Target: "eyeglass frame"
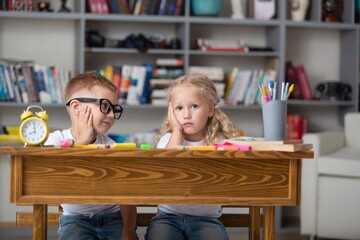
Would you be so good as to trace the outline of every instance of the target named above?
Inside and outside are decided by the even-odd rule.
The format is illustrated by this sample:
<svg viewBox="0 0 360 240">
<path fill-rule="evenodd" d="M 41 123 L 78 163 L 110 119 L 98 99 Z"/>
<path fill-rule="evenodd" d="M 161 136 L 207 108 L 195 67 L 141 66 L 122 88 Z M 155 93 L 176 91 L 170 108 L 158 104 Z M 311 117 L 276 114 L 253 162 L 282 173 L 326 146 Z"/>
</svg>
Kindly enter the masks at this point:
<svg viewBox="0 0 360 240">
<path fill-rule="evenodd" d="M 72 99 L 68 101 L 65 105 L 68 106 L 70 106 L 70 104 L 73 100 L 77 100 L 77 101 L 86 103 L 87 101 L 88 103 L 95 102 L 99 102 L 100 111 L 104 114 L 108 114 L 112 110 L 114 115 L 114 118 L 117 120 L 121 118 L 123 111 L 123 107 L 119 104 L 112 104 L 111 101 L 105 98 L 72 98 Z M 101 105 L 104 100 L 108 101 L 109 103 L 110 104 L 108 110 L 107 108 L 107 112 L 103 112 Z M 116 116 L 115 111 L 115 107 L 116 107 L 119 106 L 120 108 L 119 110 L 120 114 L 118 118 L 115 117 Z M 118 113 L 117 111 L 116 113 Z"/>
</svg>

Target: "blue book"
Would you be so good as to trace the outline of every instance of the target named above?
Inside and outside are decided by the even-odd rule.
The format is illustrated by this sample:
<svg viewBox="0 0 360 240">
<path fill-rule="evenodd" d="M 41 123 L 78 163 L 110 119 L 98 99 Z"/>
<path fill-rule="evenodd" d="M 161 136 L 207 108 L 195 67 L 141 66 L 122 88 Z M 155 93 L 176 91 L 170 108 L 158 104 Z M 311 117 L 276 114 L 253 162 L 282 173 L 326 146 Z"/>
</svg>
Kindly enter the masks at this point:
<svg viewBox="0 0 360 240">
<path fill-rule="evenodd" d="M 119 14 L 120 12 L 120 8 L 118 4 L 118 1 L 116 0 L 108 0 L 108 4 L 110 8 L 111 13 Z"/>
<path fill-rule="evenodd" d="M 150 81 L 152 77 L 153 73 L 153 68 L 154 70 L 155 65 L 150 63 L 145 63 L 144 65 L 146 68 L 146 72 L 143 89 L 142 95 L 140 97 L 140 104 L 144 104 L 149 103 L 150 93 L 151 92 Z"/>
<path fill-rule="evenodd" d="M 6 89 L 5 91 L 6 85 L 6 81 L 4 71 L 4 67 L 1 63 L 0 66 L 0 101 L 2 101 L 6 100 L 7 96 L 6 95 Z"/>
<path fill-rule="evenodd" d="M 168 3 L 166 15 L 174 16 L 175 14 L 176 9 L 177 5 L 177 0 L 168 0 Z"/>
<path fill-rule="evenodd" d="M 158 11 L 158 15 L 164 15 L 165 14 L 166 4 L 167 0 L 161 0 L 160 5 Z"/>
</svg>

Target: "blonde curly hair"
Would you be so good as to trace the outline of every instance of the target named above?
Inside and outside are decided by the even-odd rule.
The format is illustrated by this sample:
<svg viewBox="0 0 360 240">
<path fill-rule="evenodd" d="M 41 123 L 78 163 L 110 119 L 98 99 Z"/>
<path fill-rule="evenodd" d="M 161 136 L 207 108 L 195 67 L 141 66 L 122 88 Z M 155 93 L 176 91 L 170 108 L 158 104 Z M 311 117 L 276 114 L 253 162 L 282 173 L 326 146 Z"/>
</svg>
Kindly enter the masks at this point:
<svg viewBox="0 0 360 240">
<path fill-rule="evenodd" d="M 169 104 L 171 102 L 172 94 L 175 88 L 182 85 L 193 86 L 200 90 L 200 91 L 207 101 L 209 105 L 214 107 L 215 111 L 214 116 L 208 119 L 207 126 L 207 130 L 205 136 L 202 141 L 204 145 L 208 145 L 219 142 L 220 140 L 229 138 L 237 136 L 237 132 L 233 124 L 228 117 L 223 111 L 218 108 L 218 103 L 221 101 L 218 97 L 214 83 L 210 80 L 207 76 L 199 74 L 191 74 L 180 77 L 172 82 L 169 87 L 167 95 Z M 173 132 L 166 117 L 158 134 L 155 138 L 156 145 L 164 134 Z"/>
</svg>

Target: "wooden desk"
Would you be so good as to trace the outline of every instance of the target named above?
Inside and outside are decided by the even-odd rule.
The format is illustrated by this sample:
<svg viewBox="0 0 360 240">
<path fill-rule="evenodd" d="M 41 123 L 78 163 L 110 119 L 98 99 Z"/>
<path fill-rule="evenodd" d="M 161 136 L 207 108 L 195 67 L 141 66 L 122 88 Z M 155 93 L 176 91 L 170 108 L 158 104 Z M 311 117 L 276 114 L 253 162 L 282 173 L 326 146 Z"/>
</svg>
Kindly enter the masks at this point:
<svg viewBox="0 0 360 240">
<path fill-rule="evenodd" d="M 33 239 L 46 239 L 47 229 L 47 204 L 71 203 L 104 204 L 117 203 L 143 205 L 166 204 L 214 204 L 244 206 L 251 206 L 250 239 L 258 239 L 260 224 L 260 207 L 264 207 L 264 240 L 274 240 L 274 222 L 275 206 L 286 205 L 298 205 L 300 201 L 301 158 L 313 158 L 313 152 L 294 152 L 254 151 L 214 151 L 158 150 L 86 149 L 38 147 L 0 147 L 0 154 L 11 154 L 11 203 L 29 205 L 34 205 Z"/>
</svg>

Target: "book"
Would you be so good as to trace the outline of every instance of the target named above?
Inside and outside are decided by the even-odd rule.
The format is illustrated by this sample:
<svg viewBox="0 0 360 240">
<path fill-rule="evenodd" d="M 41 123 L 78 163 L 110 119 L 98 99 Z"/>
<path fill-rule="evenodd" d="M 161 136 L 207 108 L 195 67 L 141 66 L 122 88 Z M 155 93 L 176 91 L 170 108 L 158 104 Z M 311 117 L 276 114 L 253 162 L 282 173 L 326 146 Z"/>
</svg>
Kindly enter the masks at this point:
<svg viewBox="0 0 360 240">
<path fill-rule="evenodd" d="M 98 7 L 98 3 L 96 2 L 99 0 L 87 0 L 87 1 L 89 8 L 90 12 L 93 13 L 101 13 L 101 7 Z"/>
<path fill-rule="evenodd" d="M 157 58 L 156 61 L 156 65 L 161 66 L 182 66 L 180 67 L 184 66 L 184 62 L 183 59 L 173 58 Z"/>
<path fill-rule="evenodd" d="M 301 90 L 302 96 L 303 99 L 307 99 L 308 100 L 313 99 L 313 95 L 308 78 L 305 70 L 303 65 L 299 64 L 301 65 L 296 66 L 295 69 L 299 85 Z"/>
<path fill-rule="evenodd" d="M 286 70 L 285 76 L 286 78 L 286 82 L 289 82 L 289 86 L 292 84 L 294 84 L 294 88 L 292 92 L 289 97 L 291 99 L 302 99 L 302 95 L 301 91 L 300 86 L 298 83 L 297 74 L 295 68 L 292 63 L 291 61 L 287 61 L 286 64 L 285 68 Z"/>
<path fill-rule="evenodd" d="M 237 76 L 239 71 L 238 67 L 234 67 L 231 72 L 230 76 L 228 77 L 226 81 L 226 85 L 224 97 L 225 103 L 229 103 L 230 102 L 230 98 L 229 97 L 230 93 L 235 81 L 236 81 Z"/>
<path fill-rule="evenodd" d="M 19 103 L 23 102 L 22 101 L 20 90 L 15 72 L 15 65 L 13 63 L 9 63 L 6 68 L 7 68 L 8 73 L 11 80 L 13 90 L 14 94 L 14 101 Z"/>
<path fill-rule="evenodd" d="M 36 83 L 33 77 L 33 65 L 29 63 L 25 63 L 21 65 L 23 74 L 24 76 L 26 87 L 27 91 L 28 89 L 29 98 L 30 102 L 39 102 L 39 97 Z"/>
<path fill-rule="evenodd" d="M 141 104 L 145 104 L 150 102 L 150 98 L 151 90 L 150 82 L 152 78 L 153 74 L 154 64 L 150 63 L 144 63 L 146 64 L 142 64 L 145 66 L 146 70 L 144 84 L 142 93 L 140 97 L 140 102 Z"/>
<path fill-rule="evenodd" d="M 184 69 L 176 68 L 172 69 L 174 68 L 160 67 L 156 67 L 154 66 L 152 75 L 154 79 L 155 78 L 170 78 L 174 79 L 179 77 L 183 75 L 184 75 Z"/>
<path fill-rule="evenodd" d="M 183 10 L 184 0 L 177 0 L 176 3 L 176 8 L 174 14 L 175 16 L 179 16 L 183 14 Z"/>
<path fill-rule="evenodd" d="M 104 14 L 108 14 L 110 12 L 109 9 L 108 3 L 107 0 L 98 0 L 101 2 L 99 2 L 101 10 L 101 13 Z"/>
<path fill-rule="evenodd" d="M 120 9 L 121 14 L 129 14 L 130 12 L 129 6 L 127 0 L 118 0 L 118 4 Z"/>
<path fill-rule="evenodd" d="M 188 73 L 191 74 L 199 74 L 206 75 L 210 80 L 215 81 L 223 81 L 224 79 L 225 74 L 224 73 L 224 69 L 221 67 L 217 67 L 213 66 L 209 67 L 205 66 L 190 66 L 188 70 Z"/>
<path fill-rule="evenodd" d="M 131 74 L 130 76 L 131 82 L 128 93 L 129 95 L 127 99 L 126 103 L 130 105 L 135 105 L 140 104 L 140 98 L 143 92 L 146 74 L 146 67 L 142 66 L 132 66 Z"/>
<path fill-rule="evenodd" d="M 108 1 L 108 5 L 110 9 L 110 12 L 113 13 L 118 14 L 120 13 L 120 9 L 118 4 L 118 0 L 106 0 Z"/>
<path fill-rule="evenodd" d="M 255 70 L 250 84 L 247 91 L 244 103 L 245 106 L 251 106 L 255 104 L 256 96 L 257 91 L 258 93 L 259 87 L 259 82 L 262 77 L 263 79 L 264 71 L 262 70 Z"/>
<path fill-rule="evenodd" d="M 158 10 L 157 16 L 158 15 L 165 15 L 166 8 L 167 2 L 169 0 L 161 0 Z"/>
<path fill-rule="evenodd" d="M 113 69 L 113 76 L 112 80 L 113 84 L 117 87 L 116 96 L 117 94 L 117 99 L 119 99 L 120 95 L 121 79 L 121 66 L 114 66 Z"/>
<path fill-rule="evenodd" d="M 120 94 L 119 102 L 120 104 L 125 103 L 126 103 L 127 99 L 128 92 L 131 82 L 131 76 L 132 66 L 130 65 L 124 65 L 122 66 L 121 79 L 122 77 L 121 83 L 119 96 Z"/>
<path fill-rule="evenodd" d="M 250 70 L 245 70 L 243 75 L 242 73 L 240 83 L 238 90 L 236 94 L 235 101 L 238 104 L 243 104 L 245 99 L 246 93 L 248 90 L 249 86 L 251 82 L 252 76 L 253 78 L 254 71 Z"/>
<path fill-rule="evenodd" d="M 287 114 L 287 137 L 290 139 L 302 139 L 303 134 L 307 132 L 307 118 L 301 116 L 297 114 Z"/>
<path fill-rule="evenodd" d="M 0 101 L 4 101 L 8 100 L 8 96 L 7 92 L 8 92 L 6 83 L 5 74 L 5 68 L 3 64 L 0 64 Z"/>
<path fill-rule="evenodd" d="M 166 6 L 167 8 L 165 12 L 166 15 L 174 16 L 175 14 L 176 9 L 177 5 L 177 0 L 167 0 L 168 2 L 167 6 Z"/>
<path fill-rule="evenodd" d="M 314 147 L 313 146 L 312 144 L 305 144 L 301 139 L 297 139 L 293 140 L 289 139 L 284 141 L 265 141 L 264 138 L 248 137 L 238 137 L 236 138 L 226 139 L 225 142 L 229 142 L 234 144 L 251 146 L 253 151 L 283 151 L 287 152 L 306 151 L 310 150 Z"/>
<path fill-rule="evenodd" d="M 133 14 L 134 15 L 140 15 L 142 7 L 142 0 L 136 0 L 134 9 Z"/>
</svg>

